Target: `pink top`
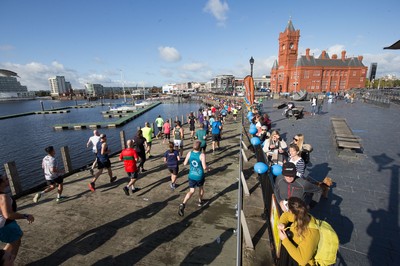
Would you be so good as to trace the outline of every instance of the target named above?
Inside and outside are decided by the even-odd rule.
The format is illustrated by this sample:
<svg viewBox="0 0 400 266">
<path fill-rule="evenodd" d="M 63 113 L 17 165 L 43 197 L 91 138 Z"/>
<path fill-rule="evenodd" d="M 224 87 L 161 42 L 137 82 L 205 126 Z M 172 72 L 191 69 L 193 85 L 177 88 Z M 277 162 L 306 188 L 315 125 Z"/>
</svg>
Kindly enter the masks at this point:
<svg viewBox="0 0 400 266">
<path fill-rule="evenodd" d="M 163 127 L 164 131 L 164 134 L 170 134 L 170 124 L 168 123 L 164 123 Z"/>
</svg>

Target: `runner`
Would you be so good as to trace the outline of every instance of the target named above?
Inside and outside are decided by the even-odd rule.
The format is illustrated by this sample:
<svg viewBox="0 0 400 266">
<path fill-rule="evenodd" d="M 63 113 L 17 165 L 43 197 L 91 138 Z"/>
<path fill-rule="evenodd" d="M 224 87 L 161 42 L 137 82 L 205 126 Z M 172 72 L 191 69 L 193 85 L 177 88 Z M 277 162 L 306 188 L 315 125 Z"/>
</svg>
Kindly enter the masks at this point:
<svg viewBox="0 0 400 266">
<path fill-rule="evenodd" d="M 198 127 L 198 131 L 197 129 L 195 137 L 201 142 L 201 144 L 200 146 L 202 153 L 206 154 L 207 140 L 207 132 L 204 128 L 204 126 L 203 124 L 199 124 Z"/>
<path fill-rule="evenodd" d="M 63 188 L 63 179 L 62 174 L 64 174 L 64 171 L 60 170 L 58 166 L 58 161 L 55 157 L 55 150 L 53 146 L 49 146 L 45 148 L 47 154 L 42 161 L 42 167 L 48 187 L 44 190 L 36 194 L 33 199 L 33 202 L 37 203 L 44 194 L 51 191 L 57 187 L 57 197 L 56 201 L 59 202 L 63 200 L 62 194 Z"/>
<path fill-rule="evenodd" d="M 214 122 L 212 124 L 212 144 L 213 154 L 215 154 L 215 149 L 218 148 L 219 150 L 220 146 L 221 134 L 222 128 L 222 124 L 219 120 L 219 117 L 216 117 Z"/>
<path fill-rule="evenodd" d="M 152 156 L 150 152 L 151 152 L 152 139 L 153 135 L 153 130 L 148 122 L 146 122 L 145 125 L 146 126 L 141 129 L 142 131 L 143 137 L 145 138 L 147 143 L 147 147 L 146 154 L 148 154 L 148 158 L 151 158 Z"/>
<path fill-rule="evenodd" d="M 190 168 L 188 177 L 190 190 L 186 195 L 183 201 L 179 206 L 179 210 L 178 213 L 180 216 L 184 216 L 184 211 L 187 201 L 191 198 L 195 191 L 195 188 L 198 187 L 199 189 L 199 198 L 198 205 L 199 207 L 203 206 L 204 187 L 203 187 L 205 180 L 204 175 L 204 171 L 208 171 L 205 154 L 200 152 L 200 141 L 195 141 L 193 145 L 193 150 L 188 153 L 185 159 L 184 165 L 190 164 Z"/>
<path fill-rule="evenodd" d="M 142 173 L 148 171 L 144 169 L 144 164 L 146 160 L 146 154 L 147 144 L 146 140 L 143 136 L 142 134 L 142 130 L 138 129 L 137 134 L 134 138 L 134 143 L 136 147 L 135 149 L 140 159 L 140 161 L 138 167 L 138 168 L 141 172 Z"/>
<path fill-rule="evenodd" d="M 99 141 L 100 139 L 99 134 L 100 133 L 96 130 L 93 131 L 93 136 L 90 137 L 87 143 L 87 148 L 89 148 L 91 144 L 92 145 L 92 149 L 95 159 L 90 169 L 90 173 L 93 177 L 94 171 L 94 167 L 96 166 L 97 160 L 97 144 Z"/>
<path fill-rule="evenodd" d="M 97 172 L 93 178 L 91 183 L 88 184 L 90 190 L 93 192 L 95 191 L 95 183 L 99 177 L 102 173 L 104 168 L 106 168 L 110 179 L 110 183 L 114 182 L 117 178 L 117 177 L 113 175 L 111 167 L 111 163 L 109 159 L 109 155 L 110 151 L 108 147 L 107 140 L 107 138 L 105 134 L 101 134 L 100 137 L 100 142 L 97 143 L 97 162 L 99 171 Z"/>
<path fill-rule="evenodd" d="M 164 161 L 167 165 L 168 169 L 171 174 L 171 182 L 170 187 L 173 191 L 176 187 L 176 180 L 178 176 L 179 170 L 178 162 L 180 161 L 179 152 L 175 150 L 174 149 L 174 144 L 170 142 L 169 145 L 169 150 L 167 150 L 164 154 Z"/>
<path fill-rule="evenodd" d="M 181 122 L 179 121 L 175 121 L 176 125 L 173 130 L 174 141 L 174 145 L 176 150 L 179 150 L 180 157 L 184 156 L 183 155 L 183 144 L 184 134 L 184 130 L 181 126 Z"/>
<path fill-rule="evenodd" d="M 164 138 L 162 143 L 164 144 L 167 139 L 169 143 L 170 139 L 170 131 L 171 126 L 168 119 L 167 119 L 163 126 L 164 134 Z"/>
<path fill-rule="evenodd" d="M 164 121 L 161 116 L 160 114 L 155 121 L 155 122 L 157 126 L 158 132 L 156 137 L 157 139 L 161 137 L 162 137 L 162 129 L 164 122 Z"/>
<path fill-rule="evenodd" d="M 190 131 L 191 132 L 190 135 L 191 139 L 194 140 L 195 126 L 196 118 L 193 114 L 193 112 L 191 112 L 188 118 L 188 122 Z"/>
<path fill-rule="evenodd" d="M 124 185 L 123 190 L 128 197 L 129 195 L 129 190 L 130 186 L 133 193 L 139 190 L 140 188 L 135 187 L 134 185 L 137 180 L 138 176 L 138 170 L 136 164 L 137 159 L 138 161 L 138 156 L 136 151 L 133 148 L 133 142 L 132 140 L 128 140 L 126 144 L 127 148 L 123 150 L 122 151 L 119 157 L 119 160 L 124 162 L 125 171 L 130 179 L 129 184 L 125 186 Z"/>
</svg>

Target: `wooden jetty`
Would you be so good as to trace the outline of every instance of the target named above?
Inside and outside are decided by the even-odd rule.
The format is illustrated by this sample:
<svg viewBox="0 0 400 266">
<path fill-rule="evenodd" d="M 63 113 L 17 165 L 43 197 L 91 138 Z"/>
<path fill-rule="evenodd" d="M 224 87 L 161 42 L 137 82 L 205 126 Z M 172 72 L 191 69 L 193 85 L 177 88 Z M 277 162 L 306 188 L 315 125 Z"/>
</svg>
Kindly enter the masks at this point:
<svg viewBox="0 0 400 266">
<path fill-rule="evenodd" d="M 118 113 L 114 115 L 125 115 L 116 121 L 112 122 L 90 122 L 82 123 L 62 124 L 57 124 L 52 127 L 56 130 L 65 130 L 72 129 L 77 130 L 86 129 L 107 128 L 111 128 L 118 127 L 122 126 L 151 109 L 162 103 L 160 102 L 155 102 L 155 103 L 144 108 L 136 110 L 135 112 L 129 113 L 120 114 Z M 104 112 L 103 111 L 103 115 L 108 115 L 106 116 L 113 115 L 114 114 L 108 114 Z"/>
</svg>

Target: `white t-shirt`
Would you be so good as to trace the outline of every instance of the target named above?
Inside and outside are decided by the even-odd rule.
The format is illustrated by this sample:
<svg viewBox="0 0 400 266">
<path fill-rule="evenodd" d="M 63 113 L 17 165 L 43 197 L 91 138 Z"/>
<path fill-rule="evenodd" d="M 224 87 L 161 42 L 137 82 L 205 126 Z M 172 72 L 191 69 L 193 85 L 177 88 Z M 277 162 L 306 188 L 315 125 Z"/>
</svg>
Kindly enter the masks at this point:
<svg viewBox="0 0 400 266">
<path fill-rule="evenodd" d="M 52 180 L 58 177 L 58 175 L 57 173 L 53 173 L 52 170 L 54 168 L 58 168 L 58 162 L 55 157 L 53 157 L 49 155 L 48 155 L 44 157 L 42 161 L 42 167 L 44 171 L 45 179 L 48 180 Z"/>
<path fill-rule="evenodd" d="M 91 142 L 93 146 L 92 147 L 93 153 L 97 153 L 97 144 L 100 140 L 100 136 L 93 136 L 89 138 L 89 142 Z"/>
</svg>

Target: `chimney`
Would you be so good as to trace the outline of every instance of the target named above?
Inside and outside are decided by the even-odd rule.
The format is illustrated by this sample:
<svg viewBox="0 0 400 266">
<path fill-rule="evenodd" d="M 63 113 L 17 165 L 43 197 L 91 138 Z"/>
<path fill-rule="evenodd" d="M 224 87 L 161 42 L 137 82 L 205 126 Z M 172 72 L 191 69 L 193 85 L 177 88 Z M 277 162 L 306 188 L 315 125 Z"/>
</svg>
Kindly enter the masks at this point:
<svg viewBox="0 0 400 266">
<path fill-rule="evenodd" d="M 359 57 L 358 55 L 358 59 L 361 63 L 363 59 L 363 56 L 360 55 Z"/>
<path fill-rule="evenodd" d="M 332 57 L 332 59 L 337 59 L 337 54 L 333 54 Z"/>
<path fill-rule="evenodd" d="M 309 54 L 310 50 L 308 47 L 306 50 L 306 57 L 309 61 L 310 55 Z"/>
<path fill-rule="evenodd" d="M 326 59 L 326 52 L 327 51 L 323 50 L 321 56 L 322 59 Z"/>
<path fill-rule="evenodd" d="M 346 52 L 344 49 L 341 53 L 341 60 L 344 61 L 345 61 L 345 60 L 346 56 L 345 58 Z"/>
</svg>

